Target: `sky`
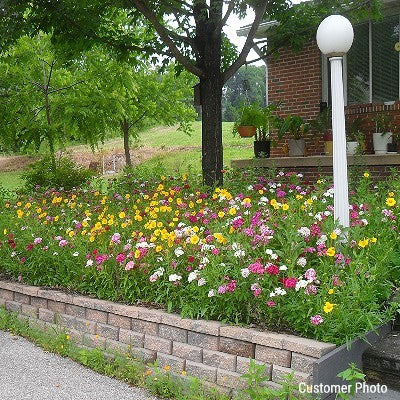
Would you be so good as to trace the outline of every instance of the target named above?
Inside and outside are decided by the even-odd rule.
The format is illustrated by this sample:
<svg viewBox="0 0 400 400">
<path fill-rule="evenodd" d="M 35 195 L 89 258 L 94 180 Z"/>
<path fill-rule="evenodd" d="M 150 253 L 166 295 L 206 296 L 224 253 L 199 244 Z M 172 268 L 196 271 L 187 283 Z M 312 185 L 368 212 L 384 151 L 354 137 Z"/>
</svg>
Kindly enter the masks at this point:
<svg viewBox="0 0 400 400">
<path fill-rule="evenodd" d="M 254 18 L 254 14 L 251 10 L 248 14 L 245 19 L 239 19 L 236 15 L 232 14 L 227 23 L 227 24 L 223 30 L 234 44 L 237 46 L 239 51 L 241 50 L 245 42 L 245 37 L 237 37 L 236 30 L 243 26 L 248 25 L 252 23 Z M 252 49 L 246 61 L 256 60 L 255 59 L 259 58 L 255 52 Z M 297 4 L 306 0 L 292 0 L 292 4 Z M 264 61 L 258 61 L 252 65 L 264 65 Z"/>
</svg>

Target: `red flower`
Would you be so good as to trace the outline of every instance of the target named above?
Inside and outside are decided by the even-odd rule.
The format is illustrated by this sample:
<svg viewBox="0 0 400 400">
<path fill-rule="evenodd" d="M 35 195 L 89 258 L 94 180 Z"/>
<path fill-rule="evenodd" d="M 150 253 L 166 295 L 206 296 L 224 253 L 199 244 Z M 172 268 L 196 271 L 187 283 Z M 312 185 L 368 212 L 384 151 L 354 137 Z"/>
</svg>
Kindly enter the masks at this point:
<svg viewBox="0 0 400 400">
<path fill-rule="evenodd" d="M 268 274 L 273 275 L 277 275 L 279 274 L 279 270 L 278 266 L 274 265 L 275 264 L 271 264 L 267 266 L 265 270 Z"/>
<path fill-rule="evenodd" d="M 287 288 L 295 288 L 297 283 L 297 278 L 291 277 L 289 278 L 283 278 L 282 281 L 283 285 Z"/>
</svg>

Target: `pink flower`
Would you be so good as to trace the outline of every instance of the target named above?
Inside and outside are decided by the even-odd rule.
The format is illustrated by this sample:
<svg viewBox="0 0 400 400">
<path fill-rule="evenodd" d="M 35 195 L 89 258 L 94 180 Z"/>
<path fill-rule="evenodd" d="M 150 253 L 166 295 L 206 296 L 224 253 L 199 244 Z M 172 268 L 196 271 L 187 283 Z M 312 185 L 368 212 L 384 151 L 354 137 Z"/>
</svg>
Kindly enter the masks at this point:
<svg viewBox="0 0 400 400">
<path fill-rule="evenodd" d="M 310 320 L 313 325 L 318 325 L 322 323 L 324 321 L 321 315 L 314 315 L 316 316 L 312 316 L 311 315 Z"/>
<path fill-rule="evenodd" d="M 282 281 L 285 287 L 288 288 L 295 288 L 297 283 L 297 278 L 291 277 L 289 278 L 283 278 Z"/>
<path fill-rule="evenodd" d="M 264 272 L 264 266 L 260 263 L 262 262 L 258 261 L 256 263 L 250 264 L 248 268 L 252 273 L 262 275 Z"/>
<path fill-rule="evenodd" d="M 226 293 L 227 290 L 227 286 L 226 285 L 222 285 L 218 287 L 218 294 L 222 294 Z"/>
<path fill-rule="evenodd" d="M 277 304 L 273 301 L 271 300 L 267 302 L 267 306 L 270 307 L 275 307 L 276 305 Z"/>
<path fill-rule="evenodd" d="M 256 288 L 253 292 L 254 296 L 257 297 L 262 293 L 262 289 L 260 288 Z"/>
<path fill-rule="evenodd" d="M 151 275 L 149 279 L 151 283 L 152 282 L 155 282 L 157 279 L 157 275 L 153 274 L 154 275 Z"/>
<path fill-rule="evenodd" d="M 220 254 L 220 250 L 216 248 L 213 248 L 212 250 L 212 254 L 215 255 L 219 255 Z"/>
<path fill-rule="evenodd" d="M 40 244 L 42 242 L 42 238 L 40 237 L 38 237 L 34 239 L 34 244 Z"/>
<path fill-rule="evenodd" d="M 61 239 L 59 242 L 59 246 L 62 247 L 64 247 L 68 245 L 68 241 L 64 239 Z"/>
<path fill-rule="evenodd" d="M 133 261 L 129 261 L 125 266 L 125 270 L 128 271 L 134 268 L 135 267 L 135 263 Z"/>
<path fill-rule="evenodd" d="M 33 243 L 29 243 L 26 247 L 26 250 L 29 251 L 33 249 L 34 248 L 34 244 Z"/>
<path fill-rule="evenodd" d="M 307 280 L 310 281 L 314 281 L 316 278 L 316 271 L 312 268 L 311 268 L 307 270 L 304 275 Z"/>
<path fill-rule="evenodd" d="M 308 285 L 305 289 L 305 294 L 309 295 L 314 294 L 316 294 L 317 290 L 317 287 L 314 285 Z"/>
<path fill-rule="evenodd" d="M 116 257 L 116 261 L 121 264 L 122 264 L 125 259 L 125 255 L 123 253 L 119 253 Z"/>
<path fill-rule="evenodd" d="M 21 282 L 22 280 L 22 275 L 19 275 L 18 278 L 18 282 Z"/>
<path fill-rule="evenodd" d="M 119 233 L 114 233 L 111 238 L 111 242 L 113 242 L 115 244 L 120 244 L 121 240 L 119 239 L 121 238 Z"/>
</svg>

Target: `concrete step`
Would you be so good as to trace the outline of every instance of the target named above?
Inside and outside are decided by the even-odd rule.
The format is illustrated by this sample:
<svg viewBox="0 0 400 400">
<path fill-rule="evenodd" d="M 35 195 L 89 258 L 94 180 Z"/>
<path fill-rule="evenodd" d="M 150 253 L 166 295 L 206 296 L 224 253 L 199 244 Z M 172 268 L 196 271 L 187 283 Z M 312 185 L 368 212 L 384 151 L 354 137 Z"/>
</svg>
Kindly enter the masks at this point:
<svg viewBox="0 0 400 400">
<path fill-rule="evenodd" d="M 384 337 L 373 346 L 364 352 L 362 359 L 363 359 L 363 370 L 369 383 L 379 383 L 383 385 L 400 390 L 400 330 L 390 332 L 386 337 Z"/>
</svg>

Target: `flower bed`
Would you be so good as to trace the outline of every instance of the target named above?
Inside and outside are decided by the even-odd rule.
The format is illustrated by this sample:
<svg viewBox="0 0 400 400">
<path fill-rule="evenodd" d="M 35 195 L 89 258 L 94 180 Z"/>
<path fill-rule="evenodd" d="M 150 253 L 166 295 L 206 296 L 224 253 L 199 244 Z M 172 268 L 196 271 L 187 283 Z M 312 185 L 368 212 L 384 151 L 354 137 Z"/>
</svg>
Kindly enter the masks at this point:
<svg viewBox="0 0 400 400">
<path fill-rule="evenodd" d="M 367 173 L 360 180 L 355 192 L 351 194 L 351 226 L 346 241 L 342 240 L 344 232 L 335 225 L 333 219 L 333 191 L 328 181 L 320 180 L 313 185 L 301 184 L 297 174 L 280 174 L 272 179 L 235 171 L 226 175 L 226 186 L 207 193 L 199 184 L 185 176 L 180 179 L 153 176 L 147 179 L 127 176 L 111 184 L 103 194 L 91 188 L 67 192 L 50 191 L 1 200 L 0 209 L 1 255 L 0 274 L 31 284 L 66 288 L 105 299 L 121 301 L 133 304 L 138 301 L 162 304 L 169 311 L 179 311 L 184 317 L 213 319 L 226 322 L 250 324 L 339 344 L 366 332 L 391 318 L 393 310 L 384 306 L 399 278 L 398 208 L 396 199 L 400 189 L 400 181 L 393 179 L 374 187 Z"/>
</svg>

